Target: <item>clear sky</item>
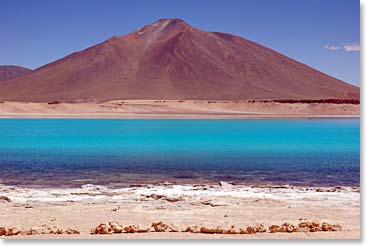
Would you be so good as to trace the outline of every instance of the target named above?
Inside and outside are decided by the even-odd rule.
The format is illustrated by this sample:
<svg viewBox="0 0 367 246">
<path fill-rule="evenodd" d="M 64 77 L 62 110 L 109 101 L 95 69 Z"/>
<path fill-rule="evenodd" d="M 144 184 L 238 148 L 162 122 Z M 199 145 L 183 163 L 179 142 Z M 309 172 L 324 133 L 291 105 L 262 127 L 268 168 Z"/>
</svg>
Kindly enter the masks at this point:
<svg viewBox="0 0 367 246">
<path fill-rule="evenodd" d="M 360 5 L 359 0 L 179 0 L 37 0 L 0 0 L 0 65 L 6 65 L 10 64 L 24 66 L 33 69 L 95 44 L 99 43 L 113 36 L 126 34 L 154 21 L 161 18 L 181 18 L 194 27 L 208 31 L 216 31 L 230 33 L 238 35 L 266 46 L 342 80 L 358 85 L 360 81 L 360 54 L 359 50 L 360 34 Z"/>
</svg>

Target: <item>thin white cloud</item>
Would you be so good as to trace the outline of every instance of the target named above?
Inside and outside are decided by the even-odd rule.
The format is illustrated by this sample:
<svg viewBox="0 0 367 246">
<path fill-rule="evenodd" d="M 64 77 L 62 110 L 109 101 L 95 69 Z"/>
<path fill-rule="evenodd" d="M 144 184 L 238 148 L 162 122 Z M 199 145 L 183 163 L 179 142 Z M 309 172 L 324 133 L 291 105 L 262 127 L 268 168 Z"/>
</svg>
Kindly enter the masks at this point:
<svg viewBox="0 0 367 246">
<path fill-rule="evenodd" d="M 331 51 L 335 51 L 340 49 L 342 47 L 338 46 L 330 45 L 325 45 L 324 48 L 330 50 Z"/>
<path fill-rule="evenodd" d="M 341 46 L 333 45 L 329 45 L 329 44 L 324 46 L 323 48 L 328 49 L 326 50 L 333 51 L 342 50 L 346 52 L 359 52 L 360 50 L 360 45 L 356 43 L 348 43 Z"/>
<path fill-rule="evenodd" d="M 360 51 L 360 45 L 355 43 L 348 43 L 350 44 L 345 44 L 343 47 L 343 49 L 347 52 L 356 52 Z"/>
</svg>

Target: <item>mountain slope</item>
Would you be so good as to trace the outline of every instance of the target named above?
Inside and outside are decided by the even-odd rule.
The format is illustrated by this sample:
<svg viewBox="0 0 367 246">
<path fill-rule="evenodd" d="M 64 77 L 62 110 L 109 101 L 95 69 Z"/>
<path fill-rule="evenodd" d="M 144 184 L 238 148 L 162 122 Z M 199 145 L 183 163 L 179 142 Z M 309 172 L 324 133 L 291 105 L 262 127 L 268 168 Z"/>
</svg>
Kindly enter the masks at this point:
<svg viewBox="0 0 367 246">
<path fill-rule="evenodd" d="M 33 70 L 31 70 L 23 67 L 17 66 L 0 66 L 0 81 L 6 80 L 8 79 L 17 77 L 27 73 L 31 71 Z"/>
<path fill-rule="evenodd" d="M 228 34 L 202 31 L 194 28 L 183 21 L 178 19 L 163 19 L 127 35 L 112 38 L 102 43 L 44 66 L 24 76 L 0 83 L 0 100 L 27 101 L 46 101 L 50 100 L 71 101 L 104 101 L 114 99 L 218 99 L 222 100 L 243 99 L 292 99 L 359 98 L 359 88 L 338 80 L 267 48 L 242 38 Z"/>
</svg>

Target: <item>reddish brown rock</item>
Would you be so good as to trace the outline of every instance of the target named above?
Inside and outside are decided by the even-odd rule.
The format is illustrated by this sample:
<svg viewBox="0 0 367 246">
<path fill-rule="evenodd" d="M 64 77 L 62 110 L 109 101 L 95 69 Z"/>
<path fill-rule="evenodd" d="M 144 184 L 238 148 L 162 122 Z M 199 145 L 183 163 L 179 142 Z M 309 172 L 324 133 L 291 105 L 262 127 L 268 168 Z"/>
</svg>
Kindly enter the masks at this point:
<svg viewBox="0 0 367 246">
<path fill-rule="evenodd" d="M 185 231 L 185 232 L 196 233 L 200 233 L 201 231 L 199 227 L 197 226 L 190 226 L 186 228 Z"/>
<path fill-rule="evenodd" d="M 272 233 L 283 232 L 287 232 L 287 230 L 285 226 L 273 225 L 272 224 L 269 228 L 269 231 Z"/>
<path fill-rule="evenodd" d="M 92 228 L 91 234 L 110 234 L 112 230 L 108 225 L 101 223 L 100 225 L 93 229 Z"/>
<path fill-rule="evenodd" d="M 60 104 L 60 102 L 55 100 L 51 101 L 49 101 L 48 104 L 51 105 L 55 105 Z"/>
<path fill-rule="evenodd" d="M 11 199 L 9 197 L 5 196 L 0 196 L 0 201 L 12 202 L 11 201 Z"/>
<path fill-rule="evenodd" d="M 10 228 L 6 229 L 6 234 L 4 235 L 8 236 L 12 236 L 20 234 L 20 231 L 18 229 L 14 228 Z"/>
<path fill-rule="evenodd" d="M 257 231 L 255 227 L 251 226 L 248 226 L 246 229 L 246 233 L 244 234 L 256 234 Z"/>
<path fill-rule="evenodd" d="M 150 226 L 142 227 L 138 225 L 129 225 L 124 227 L 124 231 L 127 233 L 144 233 L 149 232 L 151 228 Z"/>
<path fill-rule="evenodd" d="M 0 227 L 0 236 L 2 236 L 6 234 L 6 228 L 2 227 Z"/>
<path fill-rule="evenodd" d="M 119 223 L 115 222 L 109 222 L 109 225 L 113 233 L 121 233 L 123 230 L 123 225 L 122 227 Z"/>
<path fill-rule="evenodd" d="M 232 226 L 228 229 L 223 230 L 222 234 L 240 234 L 240 231 L 236 229 L 234 225 L 230 225 Z"/>
<path fill-rule="evenodd" d="M 63 233 L 70 234 L 79 234 L 81 233 L 77 230 L 73 229 L 68 229 Z"/>
<path fill-rule="evenodd" d="M 255 226 L 255 229 L 257 233 L 263 233 L 267 231 L 263 224 L 259 224 Z"/>
<path fill-rule="evenodd" d="M 296 226 L 293 225 L 289 223 L 285 223 L 281 226 L 285 228 L 285 231 L 290 233 L 295 231 Z"/>
<path fill-rule="evenodd" d="M 151 198 L 155 200 L 165 200 L 169 202 L 174 202 L 183 201 L 183 198 L 179 197 L 168 197 L 164 195 L 156 194 L 153 194 L 149 195 L 142 195 L 147 198 Z"/>
<path fill-rule="evenodd" d="M 223 233 L 223 228 L 222 228 L 218 226 L 219 227 L 213 228 L 201 227 L 200 230 L 201 233 L 215 234 L 219 234 Z"/>
<path fill-rule="evenodd" d="M 161 222 L 154 222 L 152 225 L 152 226 L 156 232 L 176 232 L 178 231 L 174 228 L 160 221 Z"/>
<path fill-rule="evenodd" d="M 328 223 L 323 222 L 325 223 L 322 223 L 321 228 L 322 231 L 341 231 L 342 229 L 343 228 L 339 225 L 337 224 L 333 225 Z"/>
</svg>

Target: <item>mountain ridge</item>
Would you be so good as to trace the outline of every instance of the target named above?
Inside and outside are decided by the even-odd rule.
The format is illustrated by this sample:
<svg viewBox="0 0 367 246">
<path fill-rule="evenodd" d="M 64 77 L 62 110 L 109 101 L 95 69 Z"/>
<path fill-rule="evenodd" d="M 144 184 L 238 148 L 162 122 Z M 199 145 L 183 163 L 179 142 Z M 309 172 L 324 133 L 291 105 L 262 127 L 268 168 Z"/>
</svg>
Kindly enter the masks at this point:
<svg viewBox="0 0 367 246">
<path fill-rule="evenodd" d="M 71 101 L 104 101 L 118 99 L 211 99 L 226 100 L 249 99 L 318 99 L 335 98 L 340 99 L 359 98 L 359 88 L 334 78 L 261 45 L 238 36 L 225 33 L 203 31 L 195 28 L 180 19 L 161 19 L 123 36 L 115 36 L 103 42 L 45 65 L 22 77 L 3 81 L 0 86 L 0 100 L 21 101 L 46 101 L 50 100 Z"/>
<path fill-rule="evenodd" d="M 33 70 L 24 67 L 13 65 L 0 65 L 0 82 L 9 79 L 17 77 L 32 71 Z"/>
</svg>

